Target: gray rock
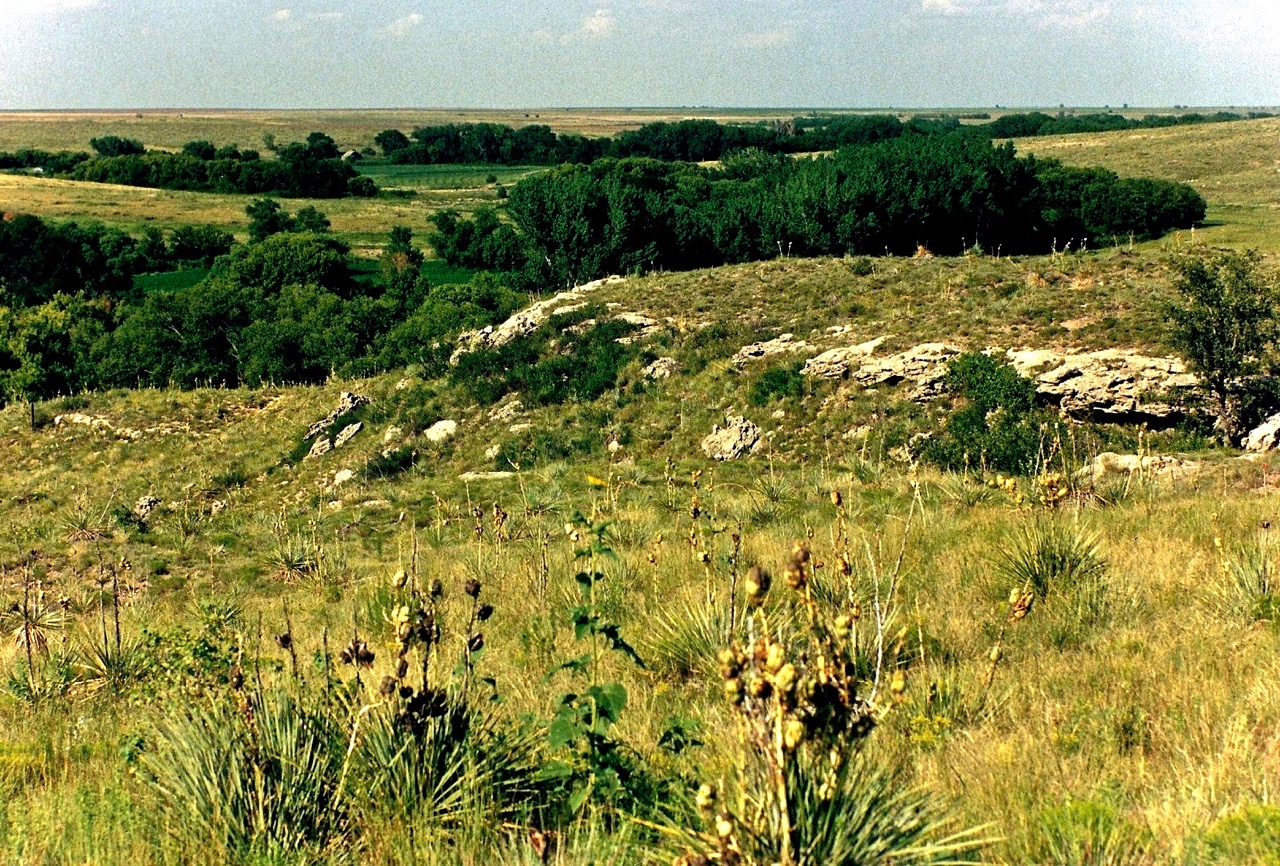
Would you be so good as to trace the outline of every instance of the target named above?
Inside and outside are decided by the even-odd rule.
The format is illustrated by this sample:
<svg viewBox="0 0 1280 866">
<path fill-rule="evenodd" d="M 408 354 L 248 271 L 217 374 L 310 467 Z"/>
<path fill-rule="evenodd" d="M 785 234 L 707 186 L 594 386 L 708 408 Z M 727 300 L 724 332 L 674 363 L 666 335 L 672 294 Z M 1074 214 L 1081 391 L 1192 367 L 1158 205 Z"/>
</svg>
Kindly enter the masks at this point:
<svg viewBox="0 0 1280 866">
<path fill-rule="evenodd" d="M 1111 349 L 1085 353 L 1051 350 L 1008 351 L 1007 356 L 1016 370 L 1035 380 L 1039 400 L 1057 406 L 1064 414 L 1103 421 L 1134 421 L 1146 423 L 1168 423 L 1183 414 L 1179 396 L 1197 387 L 1200 380 L 1177 358 L 1147 356 L 1133 350 Z"/>
<path fill-rule="evenodd" d="M 435 443 L 440 443 L 446 441 L 456 435 L 458 428 L 458 423 L 453 420 L 442 420 L 437 422 L 425 430 L 423 434 L 428 441 Z"/>
<path fill-rule="evenodd" d="M 161 500 L 153 496 L 147 495 L 138 499 L 132 509 L 133 515 L 142 521 L 146 521 L 155 509 L 161 505 Z"/>
<path fill-rule="evenodd" d="M 499 471 L 477 472 L 465 472 L 457 477 L 465 482 L 492 480 L 500 480 L 514 477 L 515 473 L 508 471 Z"/>
<path fill-rule="evenodd" d="M 701 448 L 708 457 L 720 461 L 733 460 L 759 449 L 762 440 L 760 427 L 743 417 L 728 415 L 723 427 L 716 425 L 710 434 L 701 441 Z"/>
<path fill-rule="evenodd" d="M 802 374 L 816 378 L 841 379 L 848 377 L 851 371 L 859 368 L 887 338 L 883 336 L 860 344 L 828 350 L 808 360 L 802 370 Z"/>
<path fill-rule="evenodd" d="M 604 286 L 623 281 L 622 277 L 610 276 L 557 294 L 551 298 L 534 304 L 516 313 L 497 326 L 488 326 L 477 331 L 465 332 L 458 337 L 457 346 L 450 359 L 450 364 L 456 364 L 462 356 L 481 349 L 502 347 L 515 339 L 533 332 L 554 315 L 571 312 L 585 305 L 587 296 Z"/>
<path fill-rule="evenodd" d="M 346 444 L 363 429 L 363 422 L 356 422 L 343 428 L 335 438 L 333 444 L 334 449 L 340 448 Z"/>
<path fill-rule="evenodd" d="M 1268 453 L 1280 448 L 1280 413 L 1277 413 L 1249 432 L 1243 442 L 1244 451 L 1258 453 Z"/>
<path fill-rule="evenodd" d="M 312 424 L 304 437 L 304 441 L 312 439 L 331 425 L 343 415 L 370 402 L 367 397 L 349 392 L 343 392 L 340 396 L 337 407 L 323 419 Z"/>
<path fill-rule="evenodd" d="M 811 345 L 803 340 L 796 340 L 793 333 L 785 333 L 774 339 L 745 346 L 736 353 L 731 360 L 732 364 L 739 365 L 781 354 L 800 352 L 814 349 Z"/>
<path fill-rule="evenodd" d="M 326 437 L 320 437 L 314 442 L 305 459 L 315 458 L 323 455 L 332 450 L 333 446 L 332 441 Z"/>
<path fill-rule="evenodd" d="M 679 365 L 673 358 L 663 357 L 655 360 L 648 365 L 643 370 L 643 375 L 652 380 L 664 380 L 669 378 L 674 374 L 680 371 Z"/>
<path fill-rule="evenodd" d="M 1113 452 L 1104 452 L 1099 454 L 1080 471 L 1079 476 L 1098 481 L 1112 475 L 1148 474 L 1154 476 L 1172 476 L 1190 474 L 1199 470 L 1201 466 L 1198 462 L 1182 460 L 1168 455 L 1124 455 Z"/>
</svg>

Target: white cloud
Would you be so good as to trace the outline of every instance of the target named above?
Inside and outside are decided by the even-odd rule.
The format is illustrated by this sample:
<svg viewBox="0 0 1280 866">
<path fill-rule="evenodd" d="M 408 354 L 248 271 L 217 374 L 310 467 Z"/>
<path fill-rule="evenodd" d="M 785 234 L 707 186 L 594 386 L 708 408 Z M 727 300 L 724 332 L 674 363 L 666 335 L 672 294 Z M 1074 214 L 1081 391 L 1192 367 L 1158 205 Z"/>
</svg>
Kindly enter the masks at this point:
<svg viewBox="0 0 1280 866">
<path fill-rule="evenodd" d="M 616 19 L 608 9 L 598 9 L 593 13 L 585 18 L 580 28 L 568 37 L 572 39 L 591 41 L 603 39 L 609 36 L 614 30 L 616 26 Z"/>
<path fill-rule="evenodd" d="M 287 8 L 281 8 L 272 15 L 273 19 L 278 22 L 287 22 L 292 16 L 291 10 Z"/>
<path fill-rule="evenodd" d="M 0 5 L 0 18 L 54 14 L 62 12 L 87 8 L 100 5 L 101 0 L 1 0 Z"/>
<path fill-rule="evenodd" d="M 414 12 L 397 19 L 383 29 L 384 34 L 397 38 L 402 38 L 407 36 L 416 28 L 422 24 L 424 20 L 424 15 Z"/>
<path fill-rule="evenodd" d="M 1082 27 L 1110 16 L 1112 10 L 1110 0 L 1008 0 L 1008 8 L 1011 13 L 1023 16 L 1038 26 L 1044 27 L 1055 26 L 1073 28 Z"/>
</svg>

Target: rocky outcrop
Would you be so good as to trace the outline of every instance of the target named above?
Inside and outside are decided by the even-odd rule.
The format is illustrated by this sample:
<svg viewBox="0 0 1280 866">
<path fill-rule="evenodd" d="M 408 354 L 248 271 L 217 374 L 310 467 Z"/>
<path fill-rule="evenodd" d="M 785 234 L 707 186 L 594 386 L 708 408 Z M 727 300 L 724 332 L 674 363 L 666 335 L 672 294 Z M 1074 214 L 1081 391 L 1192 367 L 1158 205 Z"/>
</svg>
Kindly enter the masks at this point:
<svg viewBox="0 0 1280 866">
<path fill-rule="evenodd" d="M 429 441 L 435 443 L 441 443 L 446 441 L 456 435 L 458 428 L 458 423 L 453 420 L 441 420 L 432 425 L 424 431 L 423 436 Z"/>
<path fill-rule="evenodd" d="M 572 312 L 584 306 L 589 295 L 604 286 L 623 281 L 622 277 L 610 276 L 557 294 L 546 300 L 538 302 L 514 314 L 502 323 L 475 331 L 465 332 L 458 337 L 457 346 L 450 359 L 450 364 L 456 364 L 462 356 L 483 349 L 499 348 L 518 338 L 532 333 L 554 315 Z"/>
<path fill-rule="evenodd" d="M 887 337 L 880 337 L 860 344 L 828 350 L 807 361 L 802 371 L 803 375 L 825 379 L 840 379 L 848 377 L 851 370 L 859 369 L 862 365 L 884 341 Z"/>
<path fill-rule="evenodd" d="M 708 457 L 720 461 L 733 460 L 759 449 L 762 439 L 760 427 L 743 417 L 730 415 L 726 417 L 724 426 L 716 425 L 710 434 L 701 441 L 701 448 Z"/>
<path fill-rule="evenodd" d="M 944 392 L 943 382 L 947 369 L 947 363 L 962 352 L 958 346 L 932 341 L 885 358 L 869 360 L 850 373 L 851 379 L 867 387 L 884 385 L 890 386 L 909 381 L 914 387 L 908 396 L 912 401 L 921 402 L 938 397 Z"/>
<path fill-rule="evenodd" d="M 139 520 L 145 522 L 150 516 L 155 509 L 161 505 L 161 499 L 150 495 L 144 495 L 137 500 L 132 509 L 132 514 Z"/>
<path fill-rule="evenodd" d="M 346 444 L 363 429 L 363 422 L 357 422 L 344 427 L 335 438 L 333 444 L 334 448 L 341 448 Z"/>
<path fill-rule="evenodd" d="M 349 392 L 343 392 L 340 396 L 338 404 L 326 417 L 310 425 L 304 437 L 304 441 L 312 439 L 333 424 L 344 415 L 370 402 L 367 397 Z"/>
<path fill-rule="evenodd" d="M 669 378 L 680 370 L 679 364 L 673 358 L 667 357 L 663 357 L 655 360 L 648 365 L 643 369 L 643 375 L 647 378 L 653 380 L 664 380 Z"/>
<path fill-rule="evenodd" d="M 1128 454 L 1124 455 L 1113 452 L 1104 452 L 1099 454 L 1082 469 L 1078 476 L 1098 481 L 1112 475 L 1148 474 L 1154 476 L 1174 476 L 1194 473 L 1200 469 L 1199 463 L 1165 455 L 1146 455 Z"/>
<path fill-rule="evenodd" d="M 1242 446 L 1246 452 L 1261 453 L 1269 453 L 1280 448 L 1280 413 L 1277 413 L 1249 432 L 1243 442 Z"/>
<path fill-rule="evenodd" d="M 776 355 L 806 351 L 812 351 L 813 347 L 804 340 L 797 340 L 793 333 L 785 333 L 773 339 L 744 346 L 731 358 L 731 363 L 737 366 Z"/>
<path fill-rule="evenodd" d="M 1173 423 L 1184 414 L 1178 395 L 1196 387 L 1200 380 L 1177 358 L 1147 356 L 1133 350 L 1109 349 L 1085 353 L 1051 350 L 1008 351 L 1007 356 L 1013 367 L 1036 382 L 1038 399 L 1061 409 L 1064 414 L 1101 421 L 1125 421 L 1159 424 Z"/>
</svg>

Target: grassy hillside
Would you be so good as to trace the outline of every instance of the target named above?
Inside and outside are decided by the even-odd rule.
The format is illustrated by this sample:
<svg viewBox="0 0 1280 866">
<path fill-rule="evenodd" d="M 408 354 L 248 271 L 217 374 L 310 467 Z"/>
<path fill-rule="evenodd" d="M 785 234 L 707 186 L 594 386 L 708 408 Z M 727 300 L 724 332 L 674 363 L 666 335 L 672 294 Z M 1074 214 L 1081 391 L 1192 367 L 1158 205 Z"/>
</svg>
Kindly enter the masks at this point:
<svg viewBox="0 0 1280 866">
<path fill-rule="evenodd" d="M 941 820 L 924 838 L 971 842 L 945 861 L 1021 864 L 1267 864 L 1280 846 L 1280 814 L 1269 793 L 1280 770 L 1280 604 L 1274 584 L 1276 463 L 1215 446 L 1194 422 L 1162 430 L 1083 423 L 1041 427 L 1042 471 L 1011 479 L 978 466 L 947 474 L 916 458 L 928 437 L 944 435 L 953 402 L 909 400 L 912 386 L 803 378 L 799 362 L 819 351 L 883 337 L 879 355 L 935 340 L 974 350 L 1015 347 L 1173 351 L 1166 320 L 1176 256 L 1269 233 L 1265 167 L 1237 182 L 1205 135 L 1230 135 L 1226 125 L 1143 133 L 1145 144 L 1034 141 L 1036 153 L 1149 174 L 1179 158 L 1195 184 L 1223 181 L 1215 208 L 1239 207 L 1244 221 L 1129 248 L 1031 258 L 794 259 L 609 282 L 533 350 L 437 377 L 418 367 L 314 387 L 91 393 L 43 403 L 0 410 L 0 862 L 26 864 L 690 864 L 779 831 L 746 805 L 780 796 L 778 775 L 752 786 L 752 772 L 776 759 L 798 823 L 830 806 L 845 827 L 873 826 L 901 863 L 939 862 L 907 842 L 921 815 Z M 208 221 L 238 229 L 245 219 L 235 199 L 0 176 L 1 208 L 84 215 L 132 226 Z M 316 202 L 345 237 L 373 246 L 392 221 L 426 232 L 430 204 L 490 201 L 493 186 L 468 170 L 385 172 L 419 198 Z M 731 413 L 760 426 L 759 450 L 724 464 L 708 459 L 700 442 Z M 636 341 L 579 354 L 592 323 L 627 314 L 649 327 Z M 787 722 L 834 702 L 872 724 L 829 747 L 816 710 L 795 735 Z M 330 414 L 347 391 L 369 399 L 318 434 L 357 430 L 342 446 L 312 456 L 308 428 Z M 1173 457 L 1130 473 L 1077 473 L 1102 451 Z M 740 348 L 789 332 L 808 349 L 735 364 Z M 559 398 L 617 361 L 616 375 L 595 399 Z M 832 758 L 858 754 L 849 778 L 824 776 Z M 654 358 L 670 359 L 677 372 L 661 380 L 643 372 Z M 863 706 L 822 688 L 853 679 Z M 1235 159 L 1262 158 L 1242 132 Z M 761 735 L 759 707 L 781 708 Z M 804 684 L 787 690 L 784 660 Z M 730 640 L 746 657 L 718 656 Z M 753 564 L 774 576 L 765 592 Z"/>
<path fill-rule="evenodd" d="M 1280 251 L 1280 156 L 1276 153 L 1280 134 L 1280 119 L 1268 119 L 1149 130 L 1025 139 L 1016 141 L 1019 151 L 1059 159 L 1070 165 L 1106 167 L 1126 176 L 1144 176 L 1189 183 L 1209 202 L 1209 224 L 1202 232 L 1207 243 L 1241 247 L 1251 246 L 1271 252 Z"/>
</svg>

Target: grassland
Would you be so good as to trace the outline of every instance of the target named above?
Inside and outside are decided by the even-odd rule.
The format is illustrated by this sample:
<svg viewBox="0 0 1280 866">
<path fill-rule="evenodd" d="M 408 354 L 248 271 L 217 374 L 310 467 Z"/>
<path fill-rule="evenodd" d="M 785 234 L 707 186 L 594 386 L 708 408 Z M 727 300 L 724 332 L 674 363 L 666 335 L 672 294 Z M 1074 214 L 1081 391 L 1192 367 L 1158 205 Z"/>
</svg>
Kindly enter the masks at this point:
<svg viewBox="0 0 1280 866">
<path fill-rule="evenodd" d="M 905 687 L 897 698 L 881 690 L 879 724 L 865 745 L 872 765 L 895 768 L 901 790 L 919 786 L 956 827 L 983 827 L 975 861 L 1005 864 L 1272 864 L 1280 847 L 1280 812 L 1271 801 L 1280 763 L 1280 607 L 1275 588 L 1276 460 L 1244 460 L 1190 432 L 1075 427 L 1054 458 L 1069 475 L 1005 481 L 977 473 L 945 474 L 910 461 L 899 447 L 941 424 L 941 408 L 906 401 L 905 388 L 810 382 L 753 406 L 754 387 L 768 371 L 795 371 L 789 355 L 740 368 L 728 360 L 741 346 L 785 332 L 826 347 L 888 335 L 884 351 L 932 340 L 986 346 L 1128 347 L 1167 355 L 1172 256 L 1239 241 L 1278 251 L 1266 208 L 1276 197 L 1266 165 L 1230 168 L 1264 156 L 1255 139 L 1279 128 L 1269 121 L 1133 134 L 1021 143 L 1044 156 L 1194 181 L 1225 224 L 1129 248 L 1031 258 L 781 260 L 699 272 L 649 275 L 599 289 L 599 302 L 656 320 L 644 350 L 679 361 L 679 374 L 649 382 L 637 356 L 601 400 L 525 409 L 500 421 L 461 384 L 411 369 L 311 388 L 112 392 L 41 403 L 31 431 L 23 405 L 0 409 L 0 727 L 0 861 L 27 864 L 224 863 L 226 854 L 147 783 L 147 761 L 164 733 L 191 707 L 237 707 L 231 664 L 265 689 L 331 681 L 376 715 L 379 679 L 394 672 L 394 574 L 401 568 L 442 583 L 448 668 L 463 655 L 468 578 L 495 607 L 477 664 L 502 698 L 490 711 L 505 730 L 554 715 L 571 679 L 553 668 L 583 651 L 572 635 L 581 564 L 565 528 L 576 510 L 610 525 L 596 604 L 636 648 L 646 668 L 610 658 L 599 673 L 626 686 L 629 699 L 615 732 L 647 767 L 692 787 L 733 773 L 739 739 L 714 658 L 734 574 L 757 562 L 777 574 L 772 599 L 792 598 L 781 576 L 794 541 L 811 544 L 823 609 L 861 612 L 860 630 L 886 610 Z M 245 863 L 536 864 L 528 813 L 493 821 L 391 811 L 387 791 L 353 780 L 342 834 L 328 847 Z M 426 231 L 429 207 L 493 195 L 476 169 L 385 173 L 419 197 L 317 204 L 345 236 L 375 244 L 392 220 Z M 672 862 L 647 826 L 590 810 L 563 831 L 547 861 L 564 866 Z M 98 217 L 125 226 L 203 221 L 240 229 L 243 208 L 235 198 L 96 187 Z M 1059 573 L 1023 619 L 1012 618 L 1019 552 L 1046 548 L 1051 538 L 1071 538 L 1092 570 L 1077 580 Z M 341 449 L 300 461 L 307 426 L 332 410 L 344 390 L 369 396 L 361 432 Z M 1177 473 L 1072 479 L 1070 472 L 1102 449 L 1180 454 L 1201 464 Z M 733 463 L 712 464 L 698 443 L 729 411 L 745 413 L 765 431 L 761 452 Z M 76 184 L 0 175 L 0 204 L 19 194 L 69 209 L 89 206 Z M 355 630 L 377 654 L 360 685 L 335 656 Z M 698 744 L 677 753 L 667 747 L 674 720 L 688 723 Z M 383 450 L 400 444 L 417 452 L 416 464 L 387 470 Z M 13 612 L 40 604 L 42 649 Z M 441 419 L 458 422 L 458 435 L 435 441 L 424 432 Z M 362 743 L 367 728 L 344 728 L 339 752 Z M 145 520 L 130 515 L 141 496 L 160 502 Z M 109 653 L 117 610 L 124 651 Z M 272 638 L 289 632 L 292 653 Z"/>
<path fill-rule="evenodd" d="M 1072 136 L 1059 136 L 1017 140 L 1018 151 L 1081 166 L 1102 166 L 1127 176 L 1145 176 L 1188 183 L 1199 191 L 1210 205 L 1208 224 L 1200 233 L 1210 243 L 1236 247 L 1254 247 L 1271 252 L 1280 251 L 1280 155 L 1276 154 L 1280 135 L 1280 118 L 1219 124 Z"/>
</svg>

